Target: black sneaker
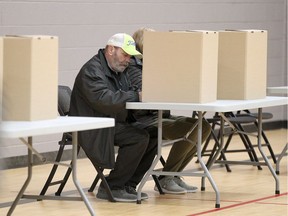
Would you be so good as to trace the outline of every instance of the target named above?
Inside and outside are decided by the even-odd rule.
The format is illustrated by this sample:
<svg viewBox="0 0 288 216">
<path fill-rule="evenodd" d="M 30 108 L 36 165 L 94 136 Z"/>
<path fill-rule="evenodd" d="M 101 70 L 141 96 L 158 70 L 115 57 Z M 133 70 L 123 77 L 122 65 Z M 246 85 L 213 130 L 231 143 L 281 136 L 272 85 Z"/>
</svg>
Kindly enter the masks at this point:
<svg viewBox="0 0 288 216">
<path fill-rule="evenodd" d="M 135 188 L 131 186 L 125 186 L 125 189 L 127 193 L 132 194 L 137 196 L 137 192 Z M 144 199 L 148 199 L 148 194 L 141 192 L 141 199 L 143 200 Z"/>
<path fill-rule="evenodd" d="M 128 193 L 127 193 L 125 189 L 117 189 L 115 190 L 111 190 L 113 196 L 115 200 L 115 201 L 122 202 L 133 202 L 137 201 L 137 195 L 132 194 Z M 108 196 L 105 189 L 101 187 L 99 187 L 98 192 L 96 196 L 96 197 L 100 199 L 104 199 L 108 200 Z"/>
</svg>

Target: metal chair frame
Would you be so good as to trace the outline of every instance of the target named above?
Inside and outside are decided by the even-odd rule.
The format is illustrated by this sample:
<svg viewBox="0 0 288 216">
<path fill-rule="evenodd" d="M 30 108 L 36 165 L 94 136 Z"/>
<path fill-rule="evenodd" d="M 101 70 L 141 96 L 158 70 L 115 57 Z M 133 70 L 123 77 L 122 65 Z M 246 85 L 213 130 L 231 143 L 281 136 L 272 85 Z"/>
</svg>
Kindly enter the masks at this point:
<svg viewBox="0 0 288 216">
<path fill-rule="evenodd" d="M 72 163 L 70 163 L 64 176 L 61 180 L 56 181 L 52 181 L 58 168 L 61 162 L 61 160 L 65 147 L 72 144 L 72 137 L 70 133 L 63 133 L 62 138 L 59 142 L 59 149 L 56 156 L 55 161 L 55 162 L 45 183 L 40 193 L 40 195 L 45 195 L 49 187 L 55 185 L 60 185 L 55 193 L 56 196 L 60 196 L 69 178 L 72 171 Z M 68 115 L 70 105 L 71 89 L 67 86 L 58 85 L 58 111 L 60 116 L 64 116 Z M 107 192 L 109 201 L 114 202 L 116 201 L 113 197 L 112 193 L 103 173 L 104 169 L 94 164 L 93 165 L 97 172 L 97 176 L 98 180 L 101 179 L 105 188 L 106 192 Z M 80 146 L 78 146 L 77 153 L 79 154 L 80 150 Z M 94 184 L 93 182 L 92 185 Z"/>
</svg>

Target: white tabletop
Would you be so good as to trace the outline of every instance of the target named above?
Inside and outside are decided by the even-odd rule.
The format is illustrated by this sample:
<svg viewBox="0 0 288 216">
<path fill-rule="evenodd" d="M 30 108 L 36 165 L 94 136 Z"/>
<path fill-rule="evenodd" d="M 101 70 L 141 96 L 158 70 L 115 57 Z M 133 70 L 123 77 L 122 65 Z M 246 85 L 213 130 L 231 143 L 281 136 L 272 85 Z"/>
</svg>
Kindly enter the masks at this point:
<svg viewBox="0 0 288 216">
<path fill-rule="evenodd" d="M 107 118 L 85 117 L 60 117 L 60 116 L 55 119 L 44 120 L 34 121 L 2 121 L 0 124 L 0 137 L 5 138 L 15 138 L 33 136 L 40 135 L 44 135 L 56 133 L 70 132 L 87 130 L 94 129 L 104 128 L 109 127 L 113 127 L 115 124 L 113 118 Z"/>
<path fill-rule="evenodd" d="M 126 103 L 126 109 L 137 109 L 158 110 L 188 110 L 201 111 L 222 112 L 226 112 L 242 110 L 247 109 L 252 109 L 268 107 L 283 105 L 288 105 L 288 97 L 270 97 L 270 96 L 263 99 L 251 100 L 218 100 L 214 102 L 208 103 L 168 103 L 146 102 L 130 102 Z"/>
<path fill-rule="evenodd" d="M 288 95 L 288 86 L 280 86 L 278 87 L 267 87 L 267 93 L 270 94 L 283 94 Z"/>
</svg>

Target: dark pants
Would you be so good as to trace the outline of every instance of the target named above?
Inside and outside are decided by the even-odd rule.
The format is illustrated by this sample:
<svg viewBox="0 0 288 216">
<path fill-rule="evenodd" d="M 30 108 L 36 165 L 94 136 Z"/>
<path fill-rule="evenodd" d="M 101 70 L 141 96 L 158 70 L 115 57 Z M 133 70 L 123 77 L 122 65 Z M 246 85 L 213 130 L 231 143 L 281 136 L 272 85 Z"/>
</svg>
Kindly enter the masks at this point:
<svg viewBox="0 0 288 216">
<path fill-rule="evenodd" d="M 155 132 L 151 132 L 144 129 L 143 130 L 141 125 L 136 124 L 120 123 L 116 123 L 115 128 L 115 145 L 119 147 L 118 154 L 115 165 L 114 169 L 112 170 L 107 178 L 107 181 L 111 189 L 122 189 L 126 186 L 131 186 L 135 188 L 139 184 L 142 179 L 144 175 L 150 167 L 155 156 L 157 151 L 157 137 L 151 134 L 155 134 Z"/>
</svg>

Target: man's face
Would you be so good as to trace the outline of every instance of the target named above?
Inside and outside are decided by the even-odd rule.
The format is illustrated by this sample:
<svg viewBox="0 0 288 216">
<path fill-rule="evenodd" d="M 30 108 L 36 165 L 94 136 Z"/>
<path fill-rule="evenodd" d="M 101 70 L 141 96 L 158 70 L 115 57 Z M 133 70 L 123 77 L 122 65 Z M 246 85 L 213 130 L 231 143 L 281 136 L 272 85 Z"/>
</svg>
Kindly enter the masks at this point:
<svg viewBox="0 0 288 216">
<path fill-rule="evenodd" d="M 111 54 L 112 53 L 110 60 L 110 66 L 113 71 L 118 72 L 122 72 L 129 66 L 130 58 L 131 56 L 124 52 L 121 48 L 117 47 L 114 47 L 113 46 Z"/>
</svg>

